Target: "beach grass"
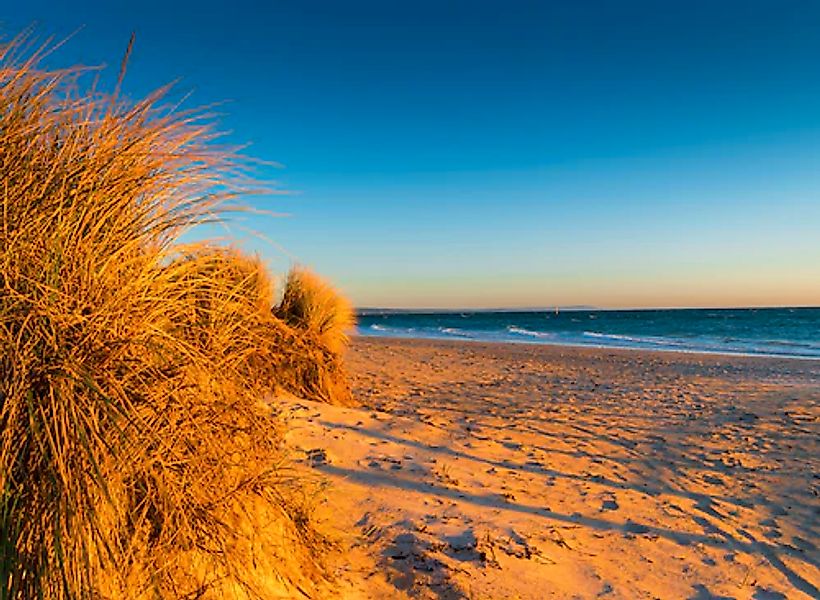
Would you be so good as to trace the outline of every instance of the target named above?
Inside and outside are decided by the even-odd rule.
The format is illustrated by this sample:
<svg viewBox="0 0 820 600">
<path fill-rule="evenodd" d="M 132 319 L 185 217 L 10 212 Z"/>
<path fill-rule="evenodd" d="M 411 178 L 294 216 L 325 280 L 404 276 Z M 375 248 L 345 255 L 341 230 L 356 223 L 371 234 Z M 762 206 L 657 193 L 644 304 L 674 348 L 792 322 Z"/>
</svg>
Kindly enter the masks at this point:
<svg viewBox="0 0 820 600">
<path fill-rule="evenodd" d="M 165 105 L 166 88 L 134 103 L 125 99 L 83 83 L 83 69 L 49 70 L 39 66 L 50 45 L 36 48 L 25 35 L 0 47 L 0 168 L 2 172 L 0 246 L 0 563 L 3 598 L 270 598 L 316 588 L 325 577 L 321 558 L 329 544 L 311 521 L 309 493 L 284 456 L 282 423 L 265 399 L 281 389 L 314 394 L 315 400 L 349 396 L 340 359 L 348 319 L 340 295 L 285 292 L 285 299 L 298 298 L 301 315 L 322 315 L 321 326 L 310 316 L 306 326 L 280 316 L 295 314 L 291 301 L 274 308 L 274 283 L 259 259 L 206 243 L 180 244 L 180 237 L 198 224 L 218 218 L 248 186 L 248 162 L 236 152 L 215 144 L 217 136 L 209 114 Z"/>
<path fill-rule="evenodd" d="M 342 362 L 342 354 L 349 341 L 347 333 L 355 324 L 354 311 L 350 302 L 329 283 L 308 269 L 301 267 L 294 267 L 287 276 L 281 301 L 274 309 L 275 315 L 294 330 L 299 342 L 288 345 L 298 350 L 287 356 L 278 372 L 277 378 L 292 392 L 298 396 L 318 398 L 333 404 L 349 405 L 353 402 Z M 305 360 L 304 356 L 312 356 L 311 360 Z"/>
<path fill-rule="evenodd" d="M 316 337 L 329 352 L 339 353 L 349 342 L 346 332 L 350 330 L 355 322 L 354 312 L 351 304 L 328 283 L 314 273 L 306 269 L 297 267 L 291 270 L 286 281 L 283 297 L 277 309 L 277 315 L 292 326 L 309 332 Z"/>
</svg>

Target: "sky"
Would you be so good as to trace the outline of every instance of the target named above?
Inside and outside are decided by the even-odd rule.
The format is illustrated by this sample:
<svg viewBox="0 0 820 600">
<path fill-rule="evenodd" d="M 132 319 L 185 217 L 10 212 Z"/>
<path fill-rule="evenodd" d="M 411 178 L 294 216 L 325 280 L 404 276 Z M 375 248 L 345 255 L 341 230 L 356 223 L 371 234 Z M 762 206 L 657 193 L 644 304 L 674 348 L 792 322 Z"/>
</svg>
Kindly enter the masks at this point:
<svg viewBox="0 0 820 600">
<path fill-rule="evenodd" d="M 279 164 L 260 167 L 259 175 L 287 193 L 249 198 L 253 205 L 285 216 L 250 216 L 219 231 L 265 259 L 277 274 L 296 263 L 316 269 L 363 307 L 530 307 L 588 305 L 608 308 L 633 307 L 820 305 L 820 2 L 791 0 L 506 2 L 457 1 L 371 2 L 197 1 L 85 2 L 0 0 L 0 30 L 6 38 L 33 24 L 40 37 L 75 35 L 48 60 L 60 66 L 106 64 L 113 78 L 132 31 L 137 37 L 123 91 L 135 99 L 172 80 L 189 107 L 220 102 L 221 126 L 232 143 L 248 143 L 247 154 Z"/>
</svg>

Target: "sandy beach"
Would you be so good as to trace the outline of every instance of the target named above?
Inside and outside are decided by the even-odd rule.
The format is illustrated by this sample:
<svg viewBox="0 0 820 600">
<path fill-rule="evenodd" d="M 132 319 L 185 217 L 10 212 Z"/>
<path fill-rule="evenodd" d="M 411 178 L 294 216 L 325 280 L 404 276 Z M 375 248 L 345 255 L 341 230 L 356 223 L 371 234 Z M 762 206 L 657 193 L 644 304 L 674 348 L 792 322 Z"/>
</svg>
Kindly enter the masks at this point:
<svg viewBox="0 0 820 600">
<path fill-rule="evenodd" d="M 0 600 L 641 600 L 820 600 L 820 169 L 820 2 L 521 2 L 163 2 L 9 2 L 0 32 Z"/>
<path fill-rule="evenodd" d="M 818 598 L 820 583 L 820 423 L 820 361 L 811 361 L 540 346 L 356 338 L 347 358 L 359 407 L 347 408 L 296 400 L 286 407 L 291 423 L 288 436 L 296 458 L 329 484 L 320 511 L 348 551 L 336 569 L 343 596 L 354 598 L 648 598 L 741 599 Z"/>
</svg>

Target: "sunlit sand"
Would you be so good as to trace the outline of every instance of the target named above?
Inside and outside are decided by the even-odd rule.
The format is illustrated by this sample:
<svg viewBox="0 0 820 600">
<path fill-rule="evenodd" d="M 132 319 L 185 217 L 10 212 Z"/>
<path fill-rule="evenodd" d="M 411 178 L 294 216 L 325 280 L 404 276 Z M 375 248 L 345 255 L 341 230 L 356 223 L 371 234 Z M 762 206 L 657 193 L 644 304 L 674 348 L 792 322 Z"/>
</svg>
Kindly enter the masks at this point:
<svg viewBox="0 0 820 600">
<path fill-rule="evenodd" d="M 290 439 L 310 466 L 331 481 L 326 509 L 352 549 L 338 570 L 349 597 L 476 598 L 816 598 L 820 584 L 817 509 L 818 435 L 820 363 L 805 361 L 443 342 L 358 339 L 349 358 L 360 408 L 342 408 L 307 402 L 293 403 Z"/>
<path fill-rule="evenodd" d="M 91 44 L 71 51 L 80 65 L 60 67 L 58 50 L 72 38 L 39 38 L 32 28 L 0 41 L 0 596 L 15 600 L 546 599 L 778 600 L 820 598 L 820 319 L 814 179 L 797 177 L 814 150 L 802 138 L 818 127 L 783 118 L 805 112 L 783 103 L 791 92 L 809 107 L 811 89 L 791 79 L 810 47 L 786 29 L 751 54 L 735 33 L 710 50 L 697 26 L 724 22 L 696 15 L 687 28 L 661 10 L 659 28 L 621 14 L 622 28 L 598 5 L 581 10 L 572 29 L 551 14 L 468 5 L 463 16 L 432 5 L 416 16 L 405 7 L 378 19 L 382 6 L 297 9 L 276 4 L 265 9 L 199 7 L 191 20 L 149 10 L 92 10 Z M 187 86 L 134 95 L 151 81 L 125 77 L 136 39 L 132 34 L 115 74 L 93 66 L 124 25 L 147 31 L 154 49 L 141 55 L 146 73 L 193 69 L 204 107 L 191 106 Z M 239 100 L 238 133 L 220 131 L 215 90 Z M 249 131 L 263 154 L 282 151 L 295 167 L 280 190 L 274 157 L 244 155 Z M 689 48 L 674 36 L 658 55 L 641 41 L 662 39 L 669 24 L 690 32 Z M 62 27 L 76 27 L 56 6 L 42 9 Z M 735 308 L 610 310 L 617 307 L 739 306 Z M 733 8 L 729 20 L 757 40 L 758 25 L 744 26 Z M 293 215 L 288 235 L 266 219 Z M 724 45 L 749 63 L 730 69 Z M 777 46 L 801 52 L 774 59 Z"/>
</svg>

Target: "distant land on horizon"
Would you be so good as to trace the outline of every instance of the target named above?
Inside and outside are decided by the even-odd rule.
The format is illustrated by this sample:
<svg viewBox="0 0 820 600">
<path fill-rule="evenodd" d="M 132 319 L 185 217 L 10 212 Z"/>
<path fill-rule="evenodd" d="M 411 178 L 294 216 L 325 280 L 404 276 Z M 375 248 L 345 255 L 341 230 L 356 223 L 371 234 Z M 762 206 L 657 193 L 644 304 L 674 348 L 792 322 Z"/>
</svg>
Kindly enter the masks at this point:
<svg viewBox="0 0 820 600">
<path fill-rule="evenodd" d="M 357 314 L 409 314 L 452 313 L 471 313 L 516 312 L 542 312 L 547 311 L 551 312 L 556 310 L 556 308 L 560 311 L 585 310 L 607 310 L 591 305 L 571 305 L 569 306 L 527 307 L 521 307 L 457 308 L 393 308 L 363 307 L 354 309 Z"/>
<path fill-rule="evenodd" d="M 609 308 L 590 305 L 569 305 L 567 306 L 519 307 L 473 308 L 395 308 L 361 307 L 355 308 L 356 314 L 362 316 L 382 314 L 440 314 L 463 313 L 517 313 L 567 311 L 655 311 L 678 310 L 701 311 L 706 310 L 717 311 L 799 309 L 818 309 L 820 305 L 794 306 L 749 306 L 727 307 L 628 307 Z"/>
</svg>

